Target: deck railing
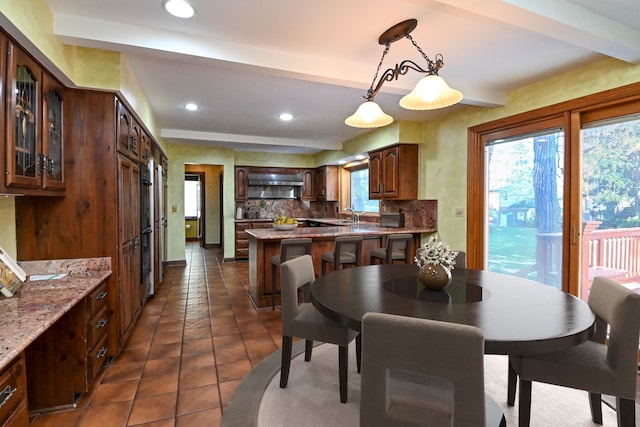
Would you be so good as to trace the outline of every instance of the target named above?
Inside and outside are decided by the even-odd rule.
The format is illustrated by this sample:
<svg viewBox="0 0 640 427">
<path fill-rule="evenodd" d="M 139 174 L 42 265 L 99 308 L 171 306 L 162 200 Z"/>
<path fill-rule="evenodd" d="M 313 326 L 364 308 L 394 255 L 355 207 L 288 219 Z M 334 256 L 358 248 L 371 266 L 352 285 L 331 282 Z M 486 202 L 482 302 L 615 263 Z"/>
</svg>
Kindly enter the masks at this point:
<svg viewBox="0 0 640 427">
<path fill-rule="evenodd" d="M 580 297 L 586 301 L 594 276 L 606 276 L 622 284 L 640 281 L 640 227 L 630 228 L 598 230 L 601 222 L 597 221 L 587 221 L 583 223 L 581 271 L 581 286 Z M 537 281 L 559 287 L 562 264 L 562 237 L 561 233 L 538 234 L 537 267 Z"/>
</svg>

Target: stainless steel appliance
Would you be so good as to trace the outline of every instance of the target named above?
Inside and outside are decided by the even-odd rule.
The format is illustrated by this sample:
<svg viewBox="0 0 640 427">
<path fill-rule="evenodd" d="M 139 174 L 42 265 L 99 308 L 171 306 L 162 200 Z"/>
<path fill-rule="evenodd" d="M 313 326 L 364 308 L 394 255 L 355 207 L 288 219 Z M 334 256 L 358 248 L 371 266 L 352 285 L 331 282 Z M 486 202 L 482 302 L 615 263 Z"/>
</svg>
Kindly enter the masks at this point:
<svg viewBox="0 0 640 427">
<path fill-rule="evenodd" d="M 151 284 L 150 275 L 152 267 L 152 236 L 153 230 L 151 210 L 152 208 L 151 204 L 152 188 L 151 172 L 148 166 L 140 166 L 140 214 L 141 236 L 141 282 L 146 288 L 146 295 L 150 297 L 151 291 Z"/>
<path fill-rule="evenodd" d="M 303 183 L 302 174 L 259 174 L 256 173 L 248 175 L 248 197 L 251 199 L 294 199 L 299 198 Z"/>
</svg>

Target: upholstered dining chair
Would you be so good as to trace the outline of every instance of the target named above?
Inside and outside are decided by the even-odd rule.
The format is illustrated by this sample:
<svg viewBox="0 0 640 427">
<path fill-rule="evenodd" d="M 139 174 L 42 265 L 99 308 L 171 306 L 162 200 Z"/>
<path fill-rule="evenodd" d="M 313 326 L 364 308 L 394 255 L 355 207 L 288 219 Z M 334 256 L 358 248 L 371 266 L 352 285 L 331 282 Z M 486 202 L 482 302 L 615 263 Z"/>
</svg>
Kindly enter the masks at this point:
<svg viewBox="0 0 640 427">
<path fill-rule="evenodd" d="M 360 427 L 378 427 L 437 426 L 463 427 L 506 426 L 506 421 L 498 405 L 484 393 L 484 340 L 481 330 L 473 326 L 379 313 L 368 313 L 363 316 L 362 337 L 362 359 L 360 421 Z"/>
<path fill-rule="evenodd" d="M 370 253 L 370 264 L 376 264 L 378 259 L 382 263 L 391 264 L 397 260 L 401 260 L 406 264 L 410 264 L 412 258 L 411 249 L 411 243 L 414 236 L 410 234 L 393 234 L 388 236 L 384 247 L 373 249 Z"/>
<path fill-rule="evenodd" d="M 455 267 L 464 268 L 466 268 L 466 252 L 462 251 L 458 251 L 458 254 L 457 254 L 455 259 L 456 263 L 455 262 Z"/>
<path fill-rule="evenodd" d="M 272 310 L 275 310 L 275 301 L 276 295 L 280 293 L 278 289 L 276 281 L 277 275 L 277 271 L 281 263 L 299 256 L 307 254 L 311 255 L 312 238 L 290 238 L 288 239 L 282 239 L 280 245 L 280 254 L 272 256 L 271 261 Z"/>
<path fill-rule="evenodd" d="M 326 274 L 326 265 L 332 263 L 335 270 L 339 269 L 342 266 L 351 264 L 357 266 L 361 266 L 361 257 L 363 237 L 361 236 L 339 236 L 335 238 L 334 246 L 334 250 L 330 252 L 321 253 L 322 275 Z"/>
<path fill-rule="evenodd" d="M 323 315 L 309 302 L 298 303 L 298 290 L 315 279 L 312 257 L 308 255 L 304 255 L 285 262 L 280 265 L 282 290 L 282 351 L 280 387 L 286 389 L 289 376 L 293 337 L 305 338 L 305 361 L 310 362 L 314 340 L 339 345 L 338 355 L 340 400 L 343 404 L 347 402 L 347 385 L 348 345 L 359 333 L 343 326 Z M 356 356 L 360 361 L 360 341 L 356 340 Z"/>
<path fill-rule="evenodd" d="M 593 423 L 602 424 L 601 394 L 616 396 L 618 427 L 635 427 L 635 408 L 640 320 L 640 295 L 607 278 L 595 276 L 587 302 L 596 316 L 596 330 L 592 339 L 569 349 L 550 353 L 521 356 L 512 354 L 509 358 L 508 405 L 514 405 L 517 377 L 520 377 L 519 414 L 519 426 L 528 426 L 530 421 L 532 381 L 541 382 L 588 391 Z"/>
</svg>

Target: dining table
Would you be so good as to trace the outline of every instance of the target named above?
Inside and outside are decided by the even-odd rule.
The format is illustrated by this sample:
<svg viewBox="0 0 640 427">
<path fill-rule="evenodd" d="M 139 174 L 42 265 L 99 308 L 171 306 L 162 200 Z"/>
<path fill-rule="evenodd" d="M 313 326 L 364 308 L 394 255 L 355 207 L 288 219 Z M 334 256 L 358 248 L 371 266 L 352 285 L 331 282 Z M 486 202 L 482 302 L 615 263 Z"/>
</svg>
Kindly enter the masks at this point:
<svg viewBox="0 0 640 427">
<path fill-rule="evenodd" d="M 418 266 L 410 264 L 381 264 L 336 270 L 317 278 L 309 285 L 313 304 L 321 313 L 349 328 L 360 331 L 363 315 L 368 312 L 384 313 L 478 326 L 485 337 L 485 354 L 532 354 L 556 351 L 580 344 L 592 337 L 595 327 L 595 315 L 585 302 L 559 289 L 525 278 L 482 270 L 459 268 L 452 269 L 452 282 L 441 291 L 426 290 L 418 278 Z"/>
</svg>

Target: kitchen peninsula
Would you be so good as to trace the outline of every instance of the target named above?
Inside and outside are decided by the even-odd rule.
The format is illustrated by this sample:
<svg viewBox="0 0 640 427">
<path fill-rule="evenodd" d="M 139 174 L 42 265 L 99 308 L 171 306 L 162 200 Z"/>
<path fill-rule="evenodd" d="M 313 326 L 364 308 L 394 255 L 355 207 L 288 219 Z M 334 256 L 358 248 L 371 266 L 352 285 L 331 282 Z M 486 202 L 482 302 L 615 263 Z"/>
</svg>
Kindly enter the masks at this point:
<svg viewBox="0 0 640 427">
<path fill-rule="evenodd" d="M 312 254 L 316 276 L 320 276 L 321 266 L 321 253 L 333 251 L 334 239 L 339 236 L 363 236 L 362 259 L 362 265 L 369 265 L 370 250 L 383 246 L 387 235 L 399 233 L 408 233 L 413 235 L 412 248 L 412 254 L 420 244 L 421 233 L 437 232 L 436 224 L 424 226 L 411 225 L 406 227 L 382 227 L 375 223 L 364 222 L 354 223 L 347 221 L 334 220 L 337 225 L 318 227 L 299 227 L 292 230 L 282 231 L 271 228 L 249 229 L 245 231 L 249 238 L 249 278 L 250 294 L 257 307 L 267 307 L 271 305 L 272 288 L 271 277 L 271 257 L 280 253 L 280 240 L 288 238 L 312 238 Z M 279 271 L 276 277 L 276 293 L 279 289 Z M 275 304 L 279 304 L 279 295 L 277 295 Z M 329 219 L 326 223 L 332 223 Z"/>
</svg>

